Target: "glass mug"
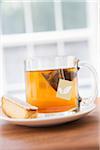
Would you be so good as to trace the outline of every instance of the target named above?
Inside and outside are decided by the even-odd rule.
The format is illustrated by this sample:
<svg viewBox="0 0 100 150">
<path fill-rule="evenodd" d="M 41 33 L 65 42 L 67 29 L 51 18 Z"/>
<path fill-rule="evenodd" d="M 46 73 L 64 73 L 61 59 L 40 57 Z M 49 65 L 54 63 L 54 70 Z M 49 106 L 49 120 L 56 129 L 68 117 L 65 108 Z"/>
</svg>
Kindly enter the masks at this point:
<svg viewBox="0 0 100 150">
<path fill-rule="evenodd" d="M 38 57 L 27 59 L 25 62 L 25 69 L 26 89 L 26 99 L 29 104 L 33 105 L 38 107 L 40 113 L 46 113 L 59 112 L 71 110 L 78 110 L 79 108 L 80 101 L 82 100 L 79 95 L 78 88 L 78 79 L 77 74 L 80 68 L 85 67 L 86 67 L 91 71 L 94 78 L 93 90 L 92 95 L 89 99 L 90 100 L 94 101 L 97 95 L 97 90 L 96 73 L 94 68 L 90 65 L 84 62 L 82 62 L 77 59 L 73 56 L 50 57 L 45 57 L 41 56 L 43 57 Z"/>
</svg>

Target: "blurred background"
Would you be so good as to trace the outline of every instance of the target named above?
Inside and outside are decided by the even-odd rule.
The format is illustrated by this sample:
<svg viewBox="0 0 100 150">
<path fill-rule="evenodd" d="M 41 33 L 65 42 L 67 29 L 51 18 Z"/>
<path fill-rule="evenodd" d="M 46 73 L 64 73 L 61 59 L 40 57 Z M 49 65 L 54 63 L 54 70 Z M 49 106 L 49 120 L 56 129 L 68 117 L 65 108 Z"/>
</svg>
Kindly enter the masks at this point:
<svg viewBox="0 0 100 150">
<path fill-rule="evenodd" d="M 98 64 L 100 63 L 99 58 L 97 47 L 97 29 L 98 23 L 97 25 L 98 17 L 97 13 L 98 7 L 98 2 L 95 0 L 74 0 L 70 1 L 66 0 L 35 0 L 31 1 L 17 0 L 16 1 L 12 0 L 9 1 L 5 0 L 0 0 L 0 60 L 0 90 L 1 96 L 3 92 L 12 93 L 23 93 L 25 90 L 24 67 L 24 61 L 27 57 L 34 56 L 54 56 L 69 55 L 73 55 L 77 57 L 81 60 L 87 61 L 93 65 L 96 69 L 98 73 L 99 71 Z M 79 74 L 80 78 L 79 85 L 81 94 L 85 96 L 90 95 L 91 91 L 90 90 L 91 85 L 90 80 L 90 73 L 86 70 L 81 70 Z"/>
</svg>

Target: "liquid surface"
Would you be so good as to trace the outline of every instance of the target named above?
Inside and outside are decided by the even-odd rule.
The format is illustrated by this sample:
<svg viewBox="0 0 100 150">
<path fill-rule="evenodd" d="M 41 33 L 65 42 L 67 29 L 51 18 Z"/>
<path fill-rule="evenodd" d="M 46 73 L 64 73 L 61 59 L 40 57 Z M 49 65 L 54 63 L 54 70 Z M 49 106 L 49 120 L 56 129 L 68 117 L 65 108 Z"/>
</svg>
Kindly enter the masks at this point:
<svg viewBox="0 0 100 150">
<path fill-rule="evenodd" d="M 32 105 L 36 106 L 39 108 L 39 112 L 49 113 L 50 112 L 59 112 L 69 110 L 78 107 L 78 98 L 77 81 L 77 69 L 75 68 L 71 68 L 69 69 L 60 69 L 54 70 L 36 71 L 26 71 L 25 75 L 26 77 L 26 94 L 27 102 L 31 104 Z M 59 79 L 62 79 L 67 80 L 73 82 L 73 88 L 70 100 L 66 100 L 61 98 L 56 97 L 57 89 L 59 81 Z"/>
</svg>

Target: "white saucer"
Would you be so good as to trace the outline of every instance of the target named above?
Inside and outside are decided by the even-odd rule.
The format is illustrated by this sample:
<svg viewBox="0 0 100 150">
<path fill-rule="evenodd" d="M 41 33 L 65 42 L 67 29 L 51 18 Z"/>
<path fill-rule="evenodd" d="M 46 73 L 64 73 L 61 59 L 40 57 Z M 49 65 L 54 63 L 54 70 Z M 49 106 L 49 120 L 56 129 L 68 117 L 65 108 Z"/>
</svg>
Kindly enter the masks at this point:
<svg viewBox="0 0 100 150">
<path fill-rule="evenodd" d="M 34 127 L 45 126 L 55 125 L 65 123 L 79 119 L 82 117 L 83 117 L 90 112 L 95 109 L 96 105 L 92 103 L 93 104 L 87 103 L 83 105 L 81 105 L 80 110 L 81 111 L 75 112 L 63 112 L 57 113 L 39 114 L 37 118 L 29 119 L 16 119 L 10 118 L 4 115 L 0 107 L 0 120 L 3 120 L 8 122 L 9 123 L 15 124 L 17 125 L 30 126 Z"/>
</svg>

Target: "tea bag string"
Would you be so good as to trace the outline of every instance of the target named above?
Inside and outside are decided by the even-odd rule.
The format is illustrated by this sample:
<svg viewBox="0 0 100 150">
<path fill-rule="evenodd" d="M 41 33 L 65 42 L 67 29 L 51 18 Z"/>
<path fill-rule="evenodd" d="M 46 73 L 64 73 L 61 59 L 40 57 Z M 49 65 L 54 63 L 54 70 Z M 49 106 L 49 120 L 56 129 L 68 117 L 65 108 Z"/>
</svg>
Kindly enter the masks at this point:
<svg viewBox="0 0 100 150">
<path fill-rule="evenodd" d="M 65 79 L 64 72 L 64 70 L 63 69 L 59 69 L 60 74 L 62 79 Z"/>
</svg>

